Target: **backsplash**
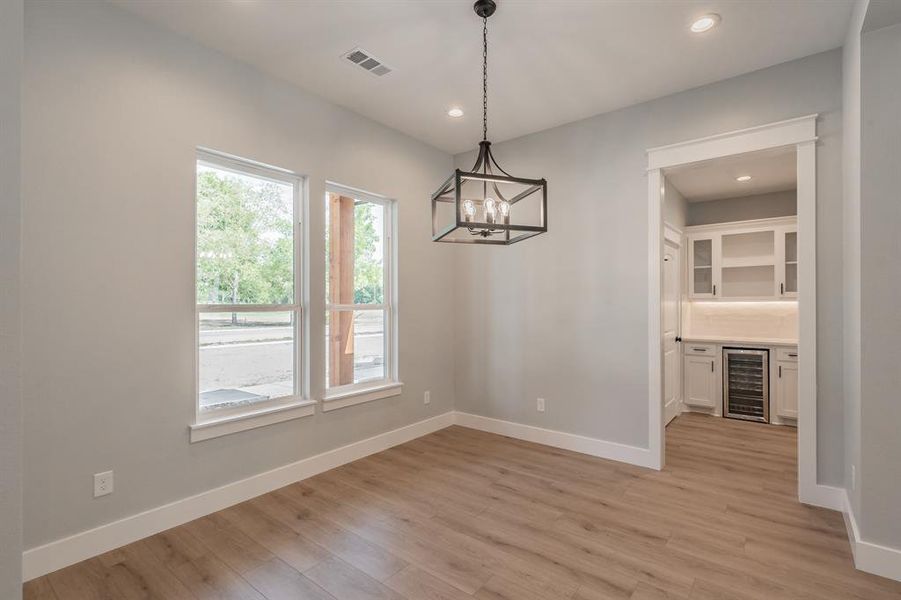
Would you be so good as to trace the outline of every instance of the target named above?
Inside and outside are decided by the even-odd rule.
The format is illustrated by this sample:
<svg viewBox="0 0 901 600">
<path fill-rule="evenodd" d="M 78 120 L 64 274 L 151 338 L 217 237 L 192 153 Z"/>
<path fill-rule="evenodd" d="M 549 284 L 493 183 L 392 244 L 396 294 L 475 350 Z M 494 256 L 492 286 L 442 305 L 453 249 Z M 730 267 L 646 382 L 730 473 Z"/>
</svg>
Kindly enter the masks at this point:
<svg viewBox="0 0 901 600">
<path fill-rule="evenodd" d="M 751 338 L 798 339 L 798 302 L 790 301 L 756 302 L 735 302 L 719 301 L 715 302 L 689 301 L 683 303 L 683 337 L 696 336 Z"/>
</svg>

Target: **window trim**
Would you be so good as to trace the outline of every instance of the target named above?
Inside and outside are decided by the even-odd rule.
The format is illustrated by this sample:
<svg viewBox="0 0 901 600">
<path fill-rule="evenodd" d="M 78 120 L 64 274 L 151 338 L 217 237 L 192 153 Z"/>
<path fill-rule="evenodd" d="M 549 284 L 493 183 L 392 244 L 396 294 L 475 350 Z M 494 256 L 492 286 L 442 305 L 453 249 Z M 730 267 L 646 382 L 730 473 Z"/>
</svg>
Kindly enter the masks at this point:
<svg viewBox="0 0 901 600">
<path fill-rule="evenodd" d="M 329 388 L 327 377 L 324 382 L 324 392 L 322 398 L 322 411 L 328 411 L 401 394 L 403 384 L 399 378 L 397 295 L 398 280 L 396 267 L 398 250 L 396 237 L 397 223 L 397 202 L 392 198 L 327 181 L 323 200 L 327 203 L 331 192 L 380 205 L 384 208 L 383 229 L 384 242 L 383 247 L 383 302 L 378 304 L 330 304 L 326 294 L 324 316 L 333 310 L 347 311 L 354 310 L 382 310 L 385 316 L 384 328 L 385 377 Z M 329 363 L 328 343 L 326 349 L 324 367 Z M 326 221 L 325 229 L 330 225 Z M 329 256 L 325 253 L 326 262 Z"/>
<path fill-rule="evenodd" d="M 190 441 L 195 442 L 314 414 L 316 406 L 309 393 L 309 341 L 308 254 L 305 247 L 308 236 L 308 178 L 288 170 L 198 146 L 195 153 L 194 207 L 193 293 L 195 306 L 194 375 L 194 422 L 189 425 Z M 197 167 L 204 164 L 210 167 L 293 186 L 293 231 L 294 253 L 293 258 L 294 302 L 290 304 L 201 304 L 197 302 Z M 275 398 L 239 407 L 203 411 L 200 406 L 200 314 L 207 312 L 287 312 L 292 314 L 294 334 L 294 394 Z"/>
</svg>

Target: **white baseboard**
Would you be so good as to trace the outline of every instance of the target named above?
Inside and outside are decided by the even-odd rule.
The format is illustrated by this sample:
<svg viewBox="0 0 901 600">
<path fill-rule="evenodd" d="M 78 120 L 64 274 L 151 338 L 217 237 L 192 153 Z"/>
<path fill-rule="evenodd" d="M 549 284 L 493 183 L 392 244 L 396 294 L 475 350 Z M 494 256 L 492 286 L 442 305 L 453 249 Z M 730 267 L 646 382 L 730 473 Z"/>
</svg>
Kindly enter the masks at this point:
<svg viewBox="0 0 901 600">
<path fill-rule="evenodd" d="M 844 511 L 845 495 L 845 489 L 819 484 L 813 484 L 801 490 L 799 498 L 802 503 L 838 511 Z"/>
<path fill-rule="evenodd" d="M 901 582 L 901 550 L 865 541 L 861 539 L 856 519 L 851 506 L 850 500 L 845 492 L 843 496 L 843 513 L 856 568 L 866 572 L 895 580 Z"/>
<path fill-rule="evenodd" d="M 27 581 L 228 507 L 285 486 L 452 425 L 455 415 L 452 411 L 298 461 L 203 493 L 180 500 L 31 549 L 23 553 L 23 580 Z"/>
<path fill-rule="evenodd" d="M 595 438 L 506 421 L 458 411 L 455 415 L 455 423 L 461 426 L 573 451 L 607 459 L 618 461 L 649 468 L 655 468 L 655 463 L 649 449 L 611 442 Z"/>
</svg>

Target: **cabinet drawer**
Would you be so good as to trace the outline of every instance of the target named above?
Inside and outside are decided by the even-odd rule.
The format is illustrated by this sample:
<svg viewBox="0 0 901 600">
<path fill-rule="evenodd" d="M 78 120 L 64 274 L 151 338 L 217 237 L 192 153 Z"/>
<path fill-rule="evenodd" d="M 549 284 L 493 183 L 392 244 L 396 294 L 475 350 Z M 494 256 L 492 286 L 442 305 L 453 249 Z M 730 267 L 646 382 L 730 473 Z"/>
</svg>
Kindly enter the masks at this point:
<svg viewBox="0 0 901 600">
<path fill-rule="evenodd" d="M 790 361 L 797 362 L 798 358 L 798 351 L 796 347 L 777 347 L 776 352 L 776 359 L 780 361 Z"/>
<path fill-rule="evenodd" d="M 685 342 L 683 352 L 688 355 L 709 356 L 714 356 L 716 353 L 716 345 L 699 343 Z"/>
</svg>

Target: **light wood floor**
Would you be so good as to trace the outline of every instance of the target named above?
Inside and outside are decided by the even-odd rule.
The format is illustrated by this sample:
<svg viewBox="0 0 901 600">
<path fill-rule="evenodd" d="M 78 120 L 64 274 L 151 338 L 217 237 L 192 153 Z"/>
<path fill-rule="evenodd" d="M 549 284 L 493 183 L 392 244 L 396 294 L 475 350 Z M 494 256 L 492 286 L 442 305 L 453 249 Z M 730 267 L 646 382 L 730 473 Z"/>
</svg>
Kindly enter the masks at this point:
<svg viewBox="0 0 901 600">
<path fill-rule="evenodd" d="M 658 599 L 847 599 L 876 600 L 901 597 L 901 584 L 853 570 L 841 514 L 803 506 L 796 501 L 795 431 L 791 429 L 684 414 L 667 429 L 667 468 L 659 473 L 458 427 L 449 428 L 27 583 L 25 598 L 59 600 L 157 598 L 171 600 L 186 598 L 277 599 L 543 600 Z"/>
</svg>

